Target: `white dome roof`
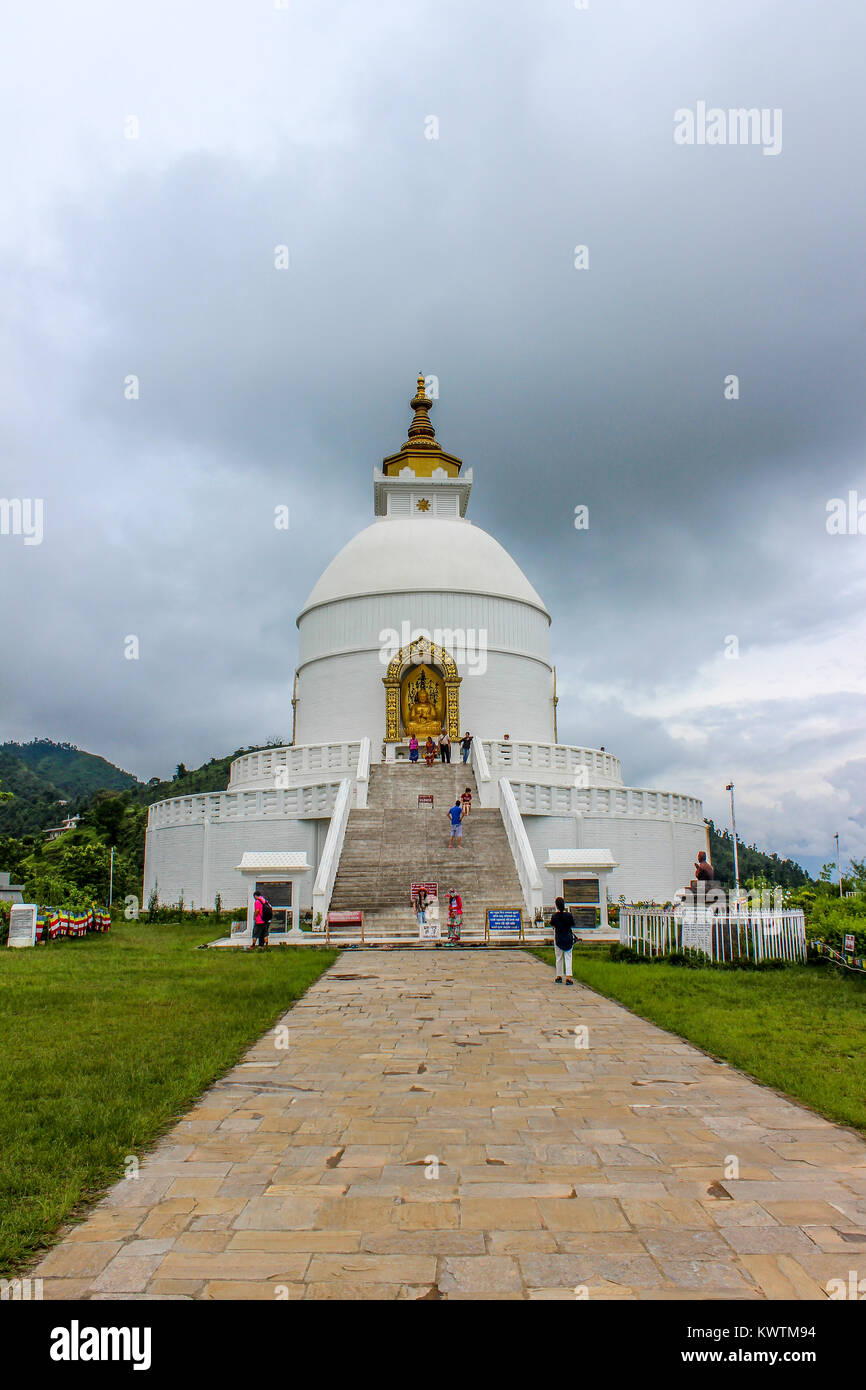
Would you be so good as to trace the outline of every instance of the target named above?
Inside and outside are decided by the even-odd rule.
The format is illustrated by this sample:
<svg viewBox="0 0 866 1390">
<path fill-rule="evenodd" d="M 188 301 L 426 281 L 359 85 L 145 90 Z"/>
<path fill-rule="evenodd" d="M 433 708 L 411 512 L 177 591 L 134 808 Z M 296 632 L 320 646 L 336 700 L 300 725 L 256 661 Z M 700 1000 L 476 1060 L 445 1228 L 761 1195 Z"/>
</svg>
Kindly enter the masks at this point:
<svg viewBox="0 0 866 1390">
<path fill-rule="evenodd" d="M 300 616 L 312 607 L 361 595 L 445 590 L 498 596 L 528 604 L 548 614 L 543 601 L 511 556 L 493 537 L 467 520 L 454 518 L 422 518 L 400 519 L 387 517 L 377 520 L 350 540 L 327 567 L 310 594 Z M 435 565 L 418 563 L 422 556 L 435 560 Z"/>
</svg>

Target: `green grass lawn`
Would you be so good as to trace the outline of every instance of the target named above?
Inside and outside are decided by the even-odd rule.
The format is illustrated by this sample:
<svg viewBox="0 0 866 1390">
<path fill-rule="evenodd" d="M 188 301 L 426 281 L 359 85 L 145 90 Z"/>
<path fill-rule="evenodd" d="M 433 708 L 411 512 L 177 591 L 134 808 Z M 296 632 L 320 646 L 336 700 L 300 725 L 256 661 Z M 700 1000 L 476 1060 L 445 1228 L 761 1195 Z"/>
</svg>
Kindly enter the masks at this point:
<svg viewBox="0 0 866 1390">
<path fill-rule="evenodd" d="M 194 949 L 215 935 L 214 925 L 127 922 L 102 935 L 62 941 L 30 950 L 0 950 L 0 1274 L 10 1275 L 43 1245 L 66 1217 L 122 1176 L 125 1156 L 141 1156 L 159 1135 L 275 1021 L 337 957 L 337 951 L 286 947 L 263 952 Z"/>
<path fill-rule="evenodd" d="M 626 964 L 609 961 L 607 946 L 575 947 L 573 962 L 574 977 L 600 993 L 618 1001 L 642 1017 L 674 1033 L 768 1085 L 812 1107 L 827 1118 L 866 1131 L 866 979 L 824 966 L 791 966 L 779 971 L 755 972 L 688 969 L 654 964 Z M 532 952 L 552 966 L 554 958 L 552 948 Z"/>
</svg>

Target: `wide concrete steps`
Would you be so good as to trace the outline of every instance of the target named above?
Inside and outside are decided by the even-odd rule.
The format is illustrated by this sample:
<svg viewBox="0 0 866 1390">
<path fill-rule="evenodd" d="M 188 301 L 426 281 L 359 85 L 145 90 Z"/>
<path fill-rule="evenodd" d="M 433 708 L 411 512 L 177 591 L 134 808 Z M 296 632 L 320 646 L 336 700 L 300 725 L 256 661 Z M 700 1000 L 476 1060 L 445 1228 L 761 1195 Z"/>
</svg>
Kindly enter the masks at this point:
<svg viewBox="0 0 866 1390">
<path fill-rule="evenodd" d="M 421 759 L 418 764 L 399 763 L 371 765 L 368 798 L 368 806 L 380 809 L 392 808 L 417 809 L 418 795 L 434 795 L 434 811 L 445 813 L 468 785 L 471 789 L 476 806 L 478 798 L 476 783 L 472 768 L 459 761 L 446 764 L 437 761 L 429 769 Z"/>
<path fill-rule="evenodd" d="M 411 884 L 421 882 L 437 883 L 439 891 L 442 938 L 447 932 L 446 894 L 451 888 L 460 893 L 464 906 L 462 938 L 483 940 L 487 909 L 522 906 L 522 892 L 499 809 L 480 808 L 472 769 L 461 763 L 427 765 L 403 763 L 372 767 L 367 808 L 351 810 L 330 906 L 332 911 L 364 910 L 366 939 L 418 941 L 418 929 L 411 901 Z M 449 847 L 450 825 L 447 812 L 468 784 L 473 789 L 473 809 L 464 821 L 460 847 Z M 334 926 L 331 936 L 357 939 L 357 928 Z M 418 807 L 418 795 L 433 796 L 433 806 Z"/>
</svg>

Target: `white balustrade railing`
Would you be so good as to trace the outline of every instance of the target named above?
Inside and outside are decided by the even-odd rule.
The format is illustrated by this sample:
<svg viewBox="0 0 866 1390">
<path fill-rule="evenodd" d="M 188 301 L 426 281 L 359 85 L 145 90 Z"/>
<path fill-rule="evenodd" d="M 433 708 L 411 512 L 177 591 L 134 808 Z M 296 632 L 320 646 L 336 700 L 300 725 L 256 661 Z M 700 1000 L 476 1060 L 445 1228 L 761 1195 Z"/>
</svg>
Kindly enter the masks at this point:
<svg viewBox="0 0 866 1390">
<path fill-rule="evenodd" d="M 603 750 L 567 745 L 505 740 L 485 740 L 485 754 L 492 773 L 496 776 L 507 770 L 514 780 L 518 775 L 529 774 L 525 779 L 532 781 L 531 772 L 535 770 L 546 773 L 552 778 L 568 783 L 579 777 L 584 785 L 622 785 L 621 760 Z"/>
<path fill-rule="evenodd" d="M 683 950 L 696 949 L 718 961 L 746 958 L 758 963 L 767 960 L 806 962 L 805 921 L 803 911 L 791 909 L 753 909 L 744 904 L 716 912 L 710 907 L 670 909 L 648 907 L 622 906 L 619 912 L 619 939 L 621 944 L 642 955 L 657 956 Z"/>
<path fill-rule="evenodd" d="M 313 888 L 313 930 L 324 932 L 326 920 L 340 859 L 352 801 L 353 778 L 345 778 L 340 785 Z M 319 916 L 321 921 L 316 925 Z"/>
<path fill-rule="evenodd" d="M 361 741 L 356 772 L 356 804 L 359 809 L 367 806 L 371 757 L 371 740 L 365 736 Z"/>
<path fill-rule="evenodd" d="M 499 782 L 500 810 L 523 894 L 524 902 L 530 924 L 534 921 L 537 912 L 543 909 L 543 890 L 539 871 L 517 805 L 513 790 L 507 778 L 503 777 Z"/>
<path fill-rule="evenodd" d="M 148 809 L 148 829 L 198 825 L 206 821 L 211 824 L 231 823 L 236 821 L 281 818 L 313 819 L 329 817 L 332 811 L 340 781 L 336 778 L 332 781 L 290 788 L 262 788 L 244 791 L 207 793 L 171 798 L 152 804 Z"/>
<path fill-rule="evenodd" d="M 614 786 L 582 786 L 536 782 L 511 775 L 509 779 L 514 790 L 519 809 L 523 815 L 554 815 L 576 813 L 586 816 L 622 816 L 658 819 L 672 819 L 703 823 L 702 803 L 699 799 L 679 794 Z"/>
<path fill-rule="evenodd" d="M 492 779 L 482 740 L 473 736 L 470 761 L 475 775 L 479 796 L 479 802 L 482 807 L 491 807 L 496 805 L 496 785 Z"/>
<path fill-rule="evenodd" d="M 318 773 L 354 773 L 359 760 L 363 740 L 322 744 L 296 745 L 269 748 L 243 755 L 231 762 L 229 791 L 250 783 L 280 787 L 288 786 L 296 779 L 316 779 Z"/>
</svg>

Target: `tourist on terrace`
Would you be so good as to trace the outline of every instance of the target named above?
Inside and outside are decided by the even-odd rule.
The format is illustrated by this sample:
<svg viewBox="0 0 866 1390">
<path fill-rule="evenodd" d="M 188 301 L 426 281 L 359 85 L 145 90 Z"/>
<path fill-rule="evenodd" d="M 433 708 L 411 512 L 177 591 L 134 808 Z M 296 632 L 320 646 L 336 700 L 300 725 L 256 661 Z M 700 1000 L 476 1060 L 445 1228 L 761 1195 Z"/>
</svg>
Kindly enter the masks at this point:
<svg viewBox="0 0 866 1390">
<path fill-rule="evenodd" d="M 257 892 L 254 897 L 254 920 L 252 932 L 252 948 L 263 948 L 268 945 L 269 925 L 273 915 L 273 910 L 271 904 L 261 892 Z"/>
<path fill-rule="evenodd" d="M 455 838 L 459 849 L 462 836 L 462 821 L 464 813 L 459 798 L 450 809 L 449 814 L 451 829 L 451 833 L 448 848 L 454 847 Z"/>
<path fill-rule="evenodd" d="M 461 744 L 462 759 L 464 764 L 468 762 L 471 753 L 472 735 L 467 731 L 464 735 Z"/>
<path fill-rule="evenodd" d="M 428 767 L 434 764 L 436 753 L 436 745 L 432 737 L 428 735 L 424 750 L 425 762 Z"/>
<path fill-rule="evenodd" d="M 574 941 L 574 919 L 571 913 L 565 910 L 565 901 L 558 896 L 555 900 L 556 911 L 551 918 L 551 925 L 553 929 L 556 967 L 555 983 L 562 983 L 564 975 L 566 986 L 573 986 L 572 973 L 572 953 Z"/>
<path fill-rule="evenodd" d="M 440 756 L 442 763 L 451 763 L 451 743 L 447 730 L 443 728 L 439 738 L 438 744 Z"/>
<path fill-rule="evenodd" d="M 419 745 L 417 737 L 413 734 L 409 741 L 409 758 L 411 763 L 417 763 L 419 755 Z"/>
<path fill-rule="evenodd" d="M 461 801 L 464 815 L 464 819 L 468 815 L 471 810 L 472 796 L 471 788 L 467 786 L 461 796 Z"/>
</svg>

